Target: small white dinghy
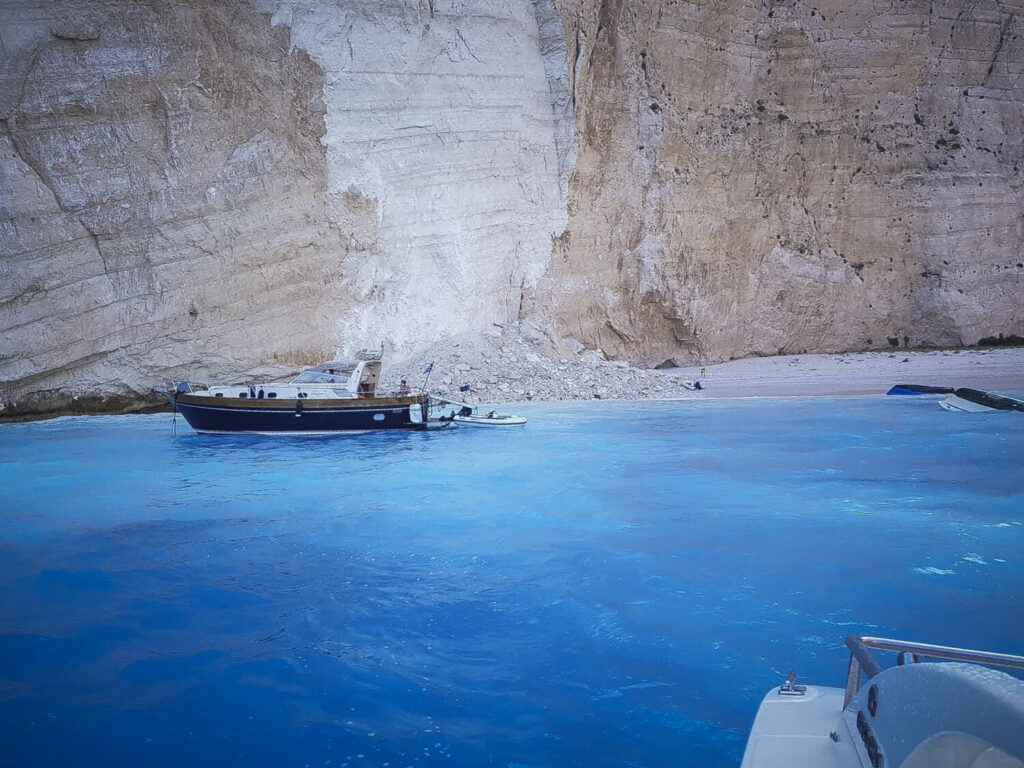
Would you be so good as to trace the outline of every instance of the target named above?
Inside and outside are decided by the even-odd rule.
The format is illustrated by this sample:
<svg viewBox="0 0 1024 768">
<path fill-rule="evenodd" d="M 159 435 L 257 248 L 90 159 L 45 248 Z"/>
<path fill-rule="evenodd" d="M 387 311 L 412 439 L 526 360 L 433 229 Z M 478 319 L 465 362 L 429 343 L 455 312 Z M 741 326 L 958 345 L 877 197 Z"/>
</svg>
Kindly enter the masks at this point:
<svg viewBox="0 0 1024 768">
<path fill-rule="evenodd" d="M 517 426 L 526 424 L 527 419 L 519 416 L 500 413 L 494 410 L 487 412 L 480 412 L 476 406 L 469 403 L 453 400 L 431 394 L 429 408 L 442 413 L 441 420 L 458 425 L 477 426 Z M 450 415 L 444 414 L 450 408 Z"/>
<path fill-rule="evenodd" d="M 495 411 L 491 411 L 487 413 L 479 413 L 474 411 L 464 415 L 460 413 L 453 417 L 454 422 L 461 425 L 484 426 L 514 426 L 526 424 L 527 420 L 525 417 L 507 414 L 501 414 Z"/>
</svg>

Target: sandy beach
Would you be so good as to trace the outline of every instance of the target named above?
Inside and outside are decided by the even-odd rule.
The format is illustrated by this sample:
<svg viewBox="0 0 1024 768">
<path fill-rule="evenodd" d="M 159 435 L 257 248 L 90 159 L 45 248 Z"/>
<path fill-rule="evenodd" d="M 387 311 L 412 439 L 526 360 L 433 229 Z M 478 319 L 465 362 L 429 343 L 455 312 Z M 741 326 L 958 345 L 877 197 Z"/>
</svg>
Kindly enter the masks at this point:
<svg viewBox="0 0 1024 768">
<path fill-rule="evenodd" d="M 706 367 L 705 375 L 700 376 L 700 367 L 674 368 L 686 378 L 701 379 L 705 387 L 701 395 L 708 397 L 816 396 L 878 394 L 886 392 L 895 383 L 909 383 L 956 387 L 967 387 L 1004 392 L 1024 392 L 1024 348 L 994 348 L 972 350 L 911 351 L 828 354 L 749 358 Z"/>
<path fill-rule="evenodd" d="M 382 388 L 397 388 L 400 378 L 442 396 L 488 403 L 605 399 L 645 399 L 828 396 L 883 394 L 892 386 L 899 383 L 975 388 L 1007 393 L 1024 392 L 1024 347 L 947 350 L 902 350 L 747 358 L 706 366 L 702 374 L 700 365 L 661 369 L 641 369 L 607 358 L 601 350 L 577 349 L 554 352 L 548 338 L 527 328 L 511 327 L 484 334 L 469 334 L 439 343 L 394 366 L 385 366 Z M 686 380 L 700 380 L 704 389 L 694 392 L 683 386 Z"/>
</svg>

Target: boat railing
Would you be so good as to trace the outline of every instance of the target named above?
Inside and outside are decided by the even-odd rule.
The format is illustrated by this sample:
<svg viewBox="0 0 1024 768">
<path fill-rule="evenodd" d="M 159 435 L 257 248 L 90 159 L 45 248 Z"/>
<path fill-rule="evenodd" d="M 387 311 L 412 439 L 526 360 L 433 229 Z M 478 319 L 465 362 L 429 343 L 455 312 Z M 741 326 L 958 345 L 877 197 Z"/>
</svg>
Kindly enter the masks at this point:
<svg viewBox="0 0 1024 768">
<path fill-rule="evenodd" d="M 164 384 L 163 391 L 170 392 L 202 392 L 207 391 L 215 387 L 222 387 L 246 389 L 252 385 L 266 384 L 267 382 L 254 381 L 252 382 L 243 381 L 227 382 L 222 381 L 218 382 L 204 382 L 191 379 L 179 380 L 166 379 L 163 379 Z"/>
<path fill-rule="evenodd" d="M 1024 656 L 999 653 L 876 637 L 851 635 L 847 637 L 845 643 L 850 651 L 850 657 L 845 692 L 844 709 L 860 689 L 863 674 L 872 679 L 883 670 L 868 649 L 895 652 L 899 654 L 897 665 L 917 662 L 921 658 L 941 659 L 1024 670 Z"/>
<path fill-rule="evenodd" d="M 241 382 L 226 382 L 210 383 L 191 380 L 175 380 L 164 378 L 162 387 L 153 389 L 161 394 L 187 391 L 191 392 L 208 390 L 213 387 L 239 388 L 245 390 L 252 386 L 261 386 L 265 387 L 272 382 L 263 381 Z M 383 390 L 377 387 L 374 391 L 372 396 L 376 398 L 399 398 L 416 396 L 421 399 L 426 397 L 427 393 L 418 389 L 407 389 Z M 281 386 L 297 386 L 301 389 L 301 385 L 293 385 L 288 381 Z M 178 389 L 188 384 L 188 389 Z"/>
<path fill-rule="evenodd" d="M 430 395 L 430 401 L 432 406 L 441 408 L 450 407 L 448 406 L 459 408 L 467 407 L 474 410 L 477 406 L 467 402 L 455 400 L 438 395 Z"/>
<path fill-rule="evenodd" d="M 220 386 L 225 384 L 224 382 L 214 383 L 203 382 L 190 379 L 179 380 L 164 378 L 163 380 L 165 388 L 169 391 L 174 391 L 177 387 L 187 384 L 192 390 L 204 390 L 214 386 Z M 248 384 L 229 382 L 227 386 L 246 386 Z"/>
<path fill-rule="evenodd" d="M 373 396 L 377 398 L 396 398 L 414 397 L 426 398 L 426 393 L 416 389 L 401 391 L 403 390 L 386 390 L 376 389 Z"/>
</svg>

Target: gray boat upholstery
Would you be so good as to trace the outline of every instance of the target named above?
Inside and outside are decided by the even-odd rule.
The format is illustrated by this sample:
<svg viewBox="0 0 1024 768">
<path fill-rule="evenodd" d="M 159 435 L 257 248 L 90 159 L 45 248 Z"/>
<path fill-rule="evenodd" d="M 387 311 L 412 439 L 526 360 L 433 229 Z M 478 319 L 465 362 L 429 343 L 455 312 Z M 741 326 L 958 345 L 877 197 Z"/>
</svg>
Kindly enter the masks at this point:
<svg viewBox="0 0 1024 768">
<path fill-rule="evenodd" d="M 1024 762 L 1019 760 L 975 737 L 960 733 L 945 732 L 937 734 L 918 746 L 900 768 L 1024 768 Z"/>
<path fill-rule="evenodd" d="M 847 707 L 844 716 L 863 764 L 877 768 L 980 768 L 985 765 L 1015 766 L 1024 761 L 1024 682 L 1004 673 L 976 665 L 950 662 L 909 664 L 884 670 L 864 685 Z"/>
</svg>

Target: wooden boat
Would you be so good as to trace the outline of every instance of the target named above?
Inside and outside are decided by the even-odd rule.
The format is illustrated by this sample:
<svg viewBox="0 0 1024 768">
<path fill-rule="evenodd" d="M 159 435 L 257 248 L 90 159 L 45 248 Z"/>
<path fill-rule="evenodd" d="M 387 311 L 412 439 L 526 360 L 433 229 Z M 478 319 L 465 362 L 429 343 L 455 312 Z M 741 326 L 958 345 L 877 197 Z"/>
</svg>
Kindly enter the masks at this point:
<svg viewBox="0 0 1024 768">
<path fill-rule="evenodd" d="M 376 391 L 381 368 L 380 354 L 363 352 L 353 361 L 330 361 L 306 369 L 290 381 L 216 385 L 197 385 L 186 382 L 169 382 L 167 387 L 159 389 L 197 432 L 218 434 L 227 433 L 315 434 L 386 429 L 425 429 L 430 427 L 428 395 L 420 393 L 383 393 Z"/>
<path fill-rule="evenodd" d="M 950 411 L 973 412 L 1009 411 L 1019 411 L 1024 412 L 1024 400 L 1014 398 L 990 392 L 968 388 L 958 388 L 948 397 L 940 401 L 939 405 L 944 409 Z"/>
</svg>

